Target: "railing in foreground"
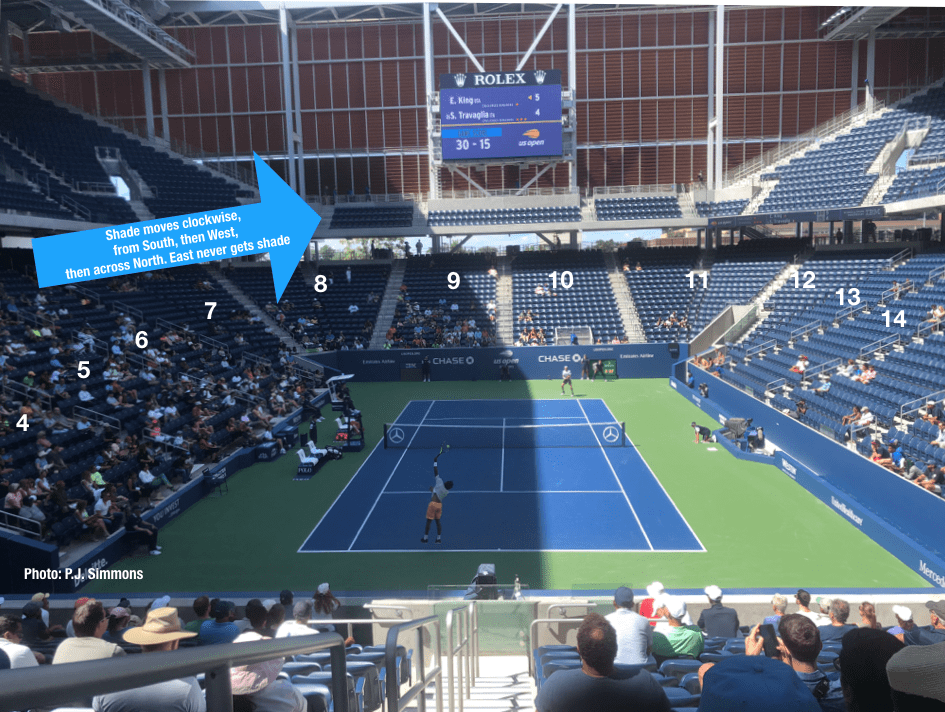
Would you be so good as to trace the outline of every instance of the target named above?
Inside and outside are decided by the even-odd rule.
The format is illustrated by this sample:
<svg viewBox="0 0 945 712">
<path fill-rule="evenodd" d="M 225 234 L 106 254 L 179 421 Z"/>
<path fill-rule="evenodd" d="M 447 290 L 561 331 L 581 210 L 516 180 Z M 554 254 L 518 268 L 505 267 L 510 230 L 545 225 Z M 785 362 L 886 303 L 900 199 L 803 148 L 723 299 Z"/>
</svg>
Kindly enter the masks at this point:
<svg viewBox="0 0 945 712">
<path fill-rule="evenodd" d="M 436 712 L 443 712 L 443 694 L 442 683 L 440 621 L 439 617 L 434 615 L 393 626 L 388 631 L 385 650 L 386 679 L 390 682 L 386 685 L 387 712 L 401 712 L 416 698 L 418 712 L 426 712 L 425 690 L 431 684 L 435 682 Z M 398 685 L 389 683 L 397 680 L 397 670 L 396 651 L 400 634 L 416 630 L 416 654 L 414 658 L 419 668 L 418 682 L 413 684 L 402 696 Z M 433 659 L 434 663 L 431 669 L 427 670 L 424 652 L 424 629 L 428 626 L 432 626 L 434 630 L 430 635 L 435 653 Z"/>
<path fill-rule="evenodd" d="M 455 711 L 454 698 L 458 681 L 458 711 L 463 712 L 464 699 L 470 699 L 472 686 L 478 673 L 478 628 L 476 606 L 472 602 L 467 605 L 447 611 L 446 619 L 448 706 L 450 712 Z M 458 666 L 458 676 L 455 672 L 454 658 L 459 655 Z M 457 641 L 454 646 L 454 618 L 456 622 Z M 475 661 L 475 674 L 473 670 L 473 661 Z"/>
<path fill-rule="evenodd" d="M 348 698 L 344 639 L 336 633 L 323 633 L 314 635 L 158 652 L 56 666 L 43 666 L 5 671 L 0 689 L 0 710 L 15 710 L 70 705 L 74 700 L 206 673 L 205 692 L 208 712 L 233 712 L 233 699 L 230 680 L 230 668 L 300 654 L 330 649 L 332 673 L 331 692 L 335 712 L 348 712 Z"/>
<path fill-rule="evenodd" d="M 540 618 L 532 621 L 529 628 L 529 645 L 527 653 L 530 675 L 535 676 L 535 669 L 533 652 L 536 648 L 537 639 L 536 630 L 538 624 L 548 624 L 552 623 L 565 624 L 571 629 L 576 629 L 583 621 L 584 616 L 592 609 L 597 607 L 597 603 L 575 601 L 575 602 L 553 605 L 548 608 L 549 615 L 558 610 L 564 615 L 559 618 Z M 580 617 L 566 617 L 570 607 L 584 609 Z M 568 631 L 565 631 L 565 636 L 559 640 L 563 643 Z"/>
</svg>

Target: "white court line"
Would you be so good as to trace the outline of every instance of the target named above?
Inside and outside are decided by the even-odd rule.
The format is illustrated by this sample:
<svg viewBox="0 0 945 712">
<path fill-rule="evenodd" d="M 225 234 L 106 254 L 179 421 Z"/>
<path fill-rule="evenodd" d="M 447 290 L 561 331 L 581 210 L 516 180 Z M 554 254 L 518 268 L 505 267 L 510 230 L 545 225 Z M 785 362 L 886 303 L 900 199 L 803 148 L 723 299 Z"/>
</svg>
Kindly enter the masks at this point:
<svg viewBox="0 0 945 712">
<path fill-rule="evenodd" d="M 668 493 L 642 454 L 629 437 L 627 435 L 627 439 L 636 451 L 640 459 L 645 465 L 653 478 L 663 491 L 668 500 L 672 503 L 678 514 L 702 549 L 702 552 L 707 552 L 707 550 L 685 517 L 672 498 Z M 606 402 L 601 399 L 611 416 L 616 422 L 616 419 Z"/>
<path fill-rule="evenodd" d="M 606 490 L 465 490 L 463 494 L 620 494 L 621 490 L 614 490 L 610 491 Z M 393 495 L 410 495 L 429 494 L 428 490 L 424 491 L 385 491 L 384 494 Z"/>
<path fill-rule="evenodd" d="M 503 417 L 502 424 L 502 433 L 501 452 L 500 475 L 500 486 L 499 490 L 501 493 L 504 489 L 504 471 L 505 449 L 505 427 L 506 419 Z"/>
<path fill-rule="evenodd" d="M 424 421 L 427 415 L 437 401 L 431 401 L 430 405 L 421 421 L 417 426 L 409 442 L 392 470 L 383 487 L 358 530 L 351 544 L 347 551 L 351 551 L 356 541 L 377 505 L 386 488 L 403 459 L 409 450 L 412 443 Z"/>
<path fill-rule="evenodd" d="M 309 540 L 325 518 L 341 498 L 344 493 L 351 484 L 356 478 L 365 465 L 370 459 L 383 441 L 383 437 L 377 443 L 359 467 L 355 474 L 350 478 L 348 482 L 326 511 L 312 530 L 305 538 L 296 553 L 310 553 L 309 550 L 303 550 L 305 543 Z"/>
<path fill-rule="evenodd" d="M 622 484 L 601 442 L 593 428 L 580 400 L 577 400 L 578 404 L 586 420 L 588 425 L 591 429 L 604 457 L 607 462 L 628 505 L 651 551 L 655 550 L 654 548 Z"/>
</svg>

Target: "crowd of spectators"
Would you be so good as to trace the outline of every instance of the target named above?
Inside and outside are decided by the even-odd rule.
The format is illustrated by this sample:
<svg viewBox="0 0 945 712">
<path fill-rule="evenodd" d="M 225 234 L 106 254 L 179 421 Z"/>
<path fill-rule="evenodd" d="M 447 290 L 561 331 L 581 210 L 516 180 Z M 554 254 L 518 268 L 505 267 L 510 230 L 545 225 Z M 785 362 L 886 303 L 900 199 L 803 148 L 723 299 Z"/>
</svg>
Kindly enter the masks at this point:
<svg viewBox="0 0 945 712">
<path fill-rule="evenodd" d="M 737 710 L 785 710 L 815 712 L 921 712 L 945 709 L 945 689 L 940 680 L 945 658 L 945 601 L 928 601 L 930 626 L 918 626 L 905 606 L 893 606 L 896 624 L 885 629 L 876 619 L 875 607 L 868 601 L 859 606 L 861 625 L 848 624 L 849 604 L 843 599 L 814 598 L 802 588 L 794 596 L 797 612 L 787 613 L 788 599 L 778 593 L 771 601 L 773 614 L 754 626 L 740 627 L 736 610 L 722 605 L 722 591 L 716 586 L 705 587 L 709 607 L 703 610 L 697 625 L 689 621 L 685 603 L 655 582 L 646 588 L 649 596 L 635 607 L 633 591 L 623 586 L 614 593 L 614 611 L 605 617 L 595 613 L 586 616 L 576 636 L 580 667 L 552 670 L 540 685 L 536 705 L 538 712 L 555 712 L 580 709 L 633 709 L 667 711 L 673 706 L 661 681 L 674 674 L 665 661 L 692 660 L 691 673 L 682 679 L 687 691 L 697 695 L 698 709 L 714 712 Z M 659 665 L 660 674 L 647 672 Z"/>
<path fill-rule="evenodd" d="M 11 296 L 0 283 L 0 371 L 6 387 L 0 402 L 0 498 L 4 510 L 19 529 L 61 544 L 78 536 L 103 538 L 123 528 L 145 536 L 141 523 L 129 529 L 129 523 L 189 480 L 196 466 L 218 460 L 226 451 L 241 447 L 275 441 L 272 430 L 278 420 L 312 399 L 312 389 L 289 369 L 291 355 L 283 345 L 270 362 L 259 360 L 237 363 L 220 340 L 211 348 L 188 326 L 160 328 L 124 313 L 109 315 L 86 297 L 79 298 L 70 288 L 38 291 L 18 278 L 18 296 Z M 235 311 L 221 335 L 236 349 L 247 343 L 238 326 L 249 315 Z M 149 279 L 163 280 L 174 276 L 156 272 Z M 136 290 L 141 286 L 137 280 L 123 288 Z"/>
<path fill-rule="evenodd" d="M 180 646 L 228 645 L 268 639 L 312 634 L 335 629 L 328 621 L 341 605 L 325 582 L 310 597 L 296 601 L 293 592 L 284 589 L 278 599 L 248 600 L 241 618 L 234 602 L 202 595 L 193 601 L 193 619 L 184 625 L 167 595 L 154 600 L 138 613 L 125 598 L 109 609 L 92 597 L 77 598 L 68 627 L 49 625 L 48 594 L 38 594 L 19 611 L 0 615 L 0 654 L 5 654 L 11 668 L 26 668 L 46 664 L 57 665 L 113 658 L 133 654 L 176 650 Z M 230 669 L 234 708 L 289 712 L 304 712 L 309 708 L 305 697 L 289 680 L 279 676 L 285 661 L 281 658 Z M 68 706 L 106 712 L 174 709 L 195 712 L 206 710 L 205 694 L 195 678 L 189 677 L 71 701 Z M 350 636 L 345 642 L 351 653 L 361 649 Z"/>
</svg>

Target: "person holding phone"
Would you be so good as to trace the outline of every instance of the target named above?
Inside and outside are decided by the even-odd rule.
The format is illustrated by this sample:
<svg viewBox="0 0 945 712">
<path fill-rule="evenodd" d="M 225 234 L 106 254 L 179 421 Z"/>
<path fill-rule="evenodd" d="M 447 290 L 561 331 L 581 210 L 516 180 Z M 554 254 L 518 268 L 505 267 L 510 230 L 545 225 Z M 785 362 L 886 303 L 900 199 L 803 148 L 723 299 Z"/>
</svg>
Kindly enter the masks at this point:
<svg viewBox="0 0 945 712">
<path fill-rule="evenodd" d="M 823 712 L 847 712 L 840 680 L 831 681 L 817 666 L 817 659 L 822 649 L 822 644 L 819 631 L 810 619 L 800 614 L 791 614 L 782 617 L 778 625 L 778 631 L 776 652 L 782 661 L 790 666 L 818 701 Z M 756 656 L 775 651 L 772 645 L 773 630 L 768 630 L 768 626 L 756 625 L 749 633 L 745 640 L 746 655 Z"/>
</svg>

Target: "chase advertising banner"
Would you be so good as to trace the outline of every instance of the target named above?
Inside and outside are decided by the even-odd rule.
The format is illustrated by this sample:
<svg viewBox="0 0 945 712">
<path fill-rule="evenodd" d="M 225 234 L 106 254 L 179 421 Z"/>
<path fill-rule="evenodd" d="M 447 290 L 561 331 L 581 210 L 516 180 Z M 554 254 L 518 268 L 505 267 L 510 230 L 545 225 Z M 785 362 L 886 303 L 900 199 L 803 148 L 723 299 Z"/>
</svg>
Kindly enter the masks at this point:
<svg viewBox="0 0 945 712">
<path fill-rule="evenodd" d="M 389 381 L 410 380 L 405 371 L 420 368 L 424 357 L 430 358 L 432 380 L 499 380 L 502 365 L 508 366 L 511 377 L 516 380 L 559 378 L 565 365 L 569 366 L 575 378 L 579 378 L 584 354 L 591 360 L 616 361 L 616 374 L 618 378 L 666 378 L 675 359 L 670 356 L 667 344 L 633 344 L 560 347 L 464 348 L 367 351 L 343 351 L 334 353 L 339 369 L 346 373 L 354 374 L 357 381 Z M 311 359 L 323 362 L 322 354 L 312 354 Z"/>
</svg>

